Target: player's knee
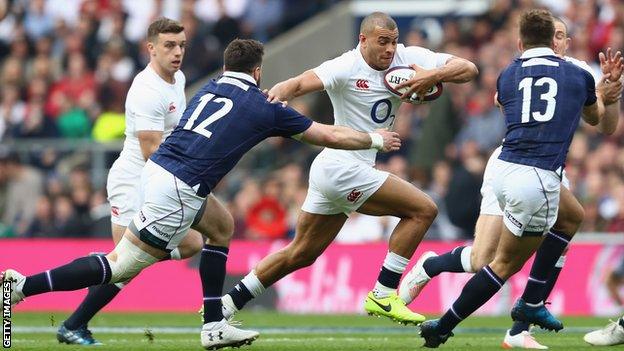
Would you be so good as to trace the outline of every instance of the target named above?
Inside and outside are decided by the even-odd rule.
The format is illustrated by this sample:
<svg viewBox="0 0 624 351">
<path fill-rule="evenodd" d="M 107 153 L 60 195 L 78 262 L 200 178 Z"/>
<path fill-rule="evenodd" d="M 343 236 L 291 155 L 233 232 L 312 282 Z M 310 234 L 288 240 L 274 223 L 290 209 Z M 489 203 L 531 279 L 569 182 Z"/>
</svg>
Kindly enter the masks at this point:
<svg viewBox="0 0 624 351">
<path fill-rule="evenodd" d="M 420 205 L 417 210 L 413 212 L 412 217 L 413 217 L 423 222 L 428 223 L 432 223 L 438 214 L 438 210 L 437 206 L 431 199 L 427 199 L 427 202 Z"/>
<path fill-rule="evenodd" d="M 107 257 L 111 272 L 111 278 L 109 283 L 115 283 L 124 282 L 130 280 L 140 273 L 145 268 L 159 261 L 158 259 L 148 254 L 132 243 L 127 238 L 123 238 L 116 247 L 114 251 L 116 255 L 108 255 Z"/>
<path fill-rule="evenodd" d="M 311 250 L 304 247 L 293 246 L 288 253 L 288 258 L 289 266 L 297 269 L 309 266 L 315 262 L 319 255 L 316 254 L 316 251 Z"/>
<path fill-rule="evenodd" d="M 553 229 L 557 230 L 572 236 L 577 232 L 581 225 L 583 221 L 585 216 L 585 212 L 582 206 L 580 205 L 567 208 L 565 212 L 561 214 L 558 220 Z"/>
</svg>

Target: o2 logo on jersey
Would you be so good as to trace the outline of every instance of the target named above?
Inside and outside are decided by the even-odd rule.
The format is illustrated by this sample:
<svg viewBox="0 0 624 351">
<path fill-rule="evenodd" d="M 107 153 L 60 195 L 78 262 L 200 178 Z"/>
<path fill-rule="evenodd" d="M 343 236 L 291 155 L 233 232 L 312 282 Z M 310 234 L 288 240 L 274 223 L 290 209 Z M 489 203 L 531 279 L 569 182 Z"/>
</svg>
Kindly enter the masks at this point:
<svg viewBox="0 0 624 351">
<path fill-rule="evenodd" d="M 384 123 L 390 118 L 394 119 L 395 115 L 391 115 L 392 105 L 389 99 L 383 99 L 374 103 L 371 112 L 371 116 L 372 120 L 379 124 Z"/>
</svg>

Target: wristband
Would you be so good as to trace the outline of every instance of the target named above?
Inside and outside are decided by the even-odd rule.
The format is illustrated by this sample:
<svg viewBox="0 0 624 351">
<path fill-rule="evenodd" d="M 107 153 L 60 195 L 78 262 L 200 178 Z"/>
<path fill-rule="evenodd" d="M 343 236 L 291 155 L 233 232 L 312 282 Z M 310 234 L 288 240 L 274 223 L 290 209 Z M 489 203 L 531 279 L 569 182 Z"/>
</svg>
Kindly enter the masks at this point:
<svg viewBox="0 0 624 351">
<path fill-rule="evenodd" d="M 371 139 L 371 148 L 377 149 L 378 150 L 382 150 L 384 145 L 384 142 L 383 137 L 381 134 L 377 133 L 369 133 L 369 135 Z"/>
</svg>

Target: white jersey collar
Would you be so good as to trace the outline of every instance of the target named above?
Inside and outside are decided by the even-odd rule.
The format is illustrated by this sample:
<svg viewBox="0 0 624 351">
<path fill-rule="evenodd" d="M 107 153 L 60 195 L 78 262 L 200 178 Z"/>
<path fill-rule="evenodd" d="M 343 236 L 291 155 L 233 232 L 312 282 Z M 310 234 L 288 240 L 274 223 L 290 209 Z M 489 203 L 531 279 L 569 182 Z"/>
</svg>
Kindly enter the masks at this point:
<svg viewBox="0 0 624 351">
<path fill-rule="evenodd" d="M 556 56 L 556 55 L 552 49 L 547 47 L 539 47 L 535 48 L 532 48 L 524 51 L 522 54 L 520 58 L 523 59 L 538 57 L 545 56 Z"/>
<path fill-rule="evenodd" d="M 222 76 L 226 76 L 244 80 L 256 86 L 257 86 L 257 83 L 255 79 L 250 75 L 242 72 L 228 71 L 224 71 Z"/>
</svg>

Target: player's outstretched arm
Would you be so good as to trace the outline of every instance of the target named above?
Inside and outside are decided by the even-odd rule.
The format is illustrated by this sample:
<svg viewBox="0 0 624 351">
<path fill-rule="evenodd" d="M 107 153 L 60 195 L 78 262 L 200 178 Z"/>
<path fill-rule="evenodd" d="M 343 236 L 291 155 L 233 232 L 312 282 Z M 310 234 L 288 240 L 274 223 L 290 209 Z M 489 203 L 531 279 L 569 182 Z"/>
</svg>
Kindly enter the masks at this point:
<svg viewBox="0 0 624 351">
<path fill-rule="evenodd" d="M 599 130 L 606 134 L 612 134 L 617 126 L 617 121 L 619 117 L 619 104 L 617 103 L 622 90 L 622 85 L 620 81 L 612 82 L 608 82 L 611 75 L 610 73 L 603 75 L 597 87 L 597 94 L 598 98 L 595 104 L 584 107 L 582 116 L 584 121 L 593 126 L 598 126 Z"/>
<path fill-rule="evenodd" d="M 400 148 L 401 142 L 398 133 L 385 130 L 377 130 L 373 133 L 368 133 L 356 131 L 348 127 L 329 125 L 314 122 L 306 131 L 301 134 L 298 139 L 306 143 L 320 146 L 324 146 L 336 149 L 358 150 L 374 148 L 384 152 L 395 151 Z"/>
<path fill-rule="evenodd" d="M 315 91 L 320 91 L 324 89 L 323 83 L 320 79 L 311 69 L 306 72 L 282 82 L 278 83 L 269 90 L 267 94 L 268 95 L 267 100 L 272 103 L 280 101 L 281 102 L 286 102 L 296 97 Z"/>
</svg>

